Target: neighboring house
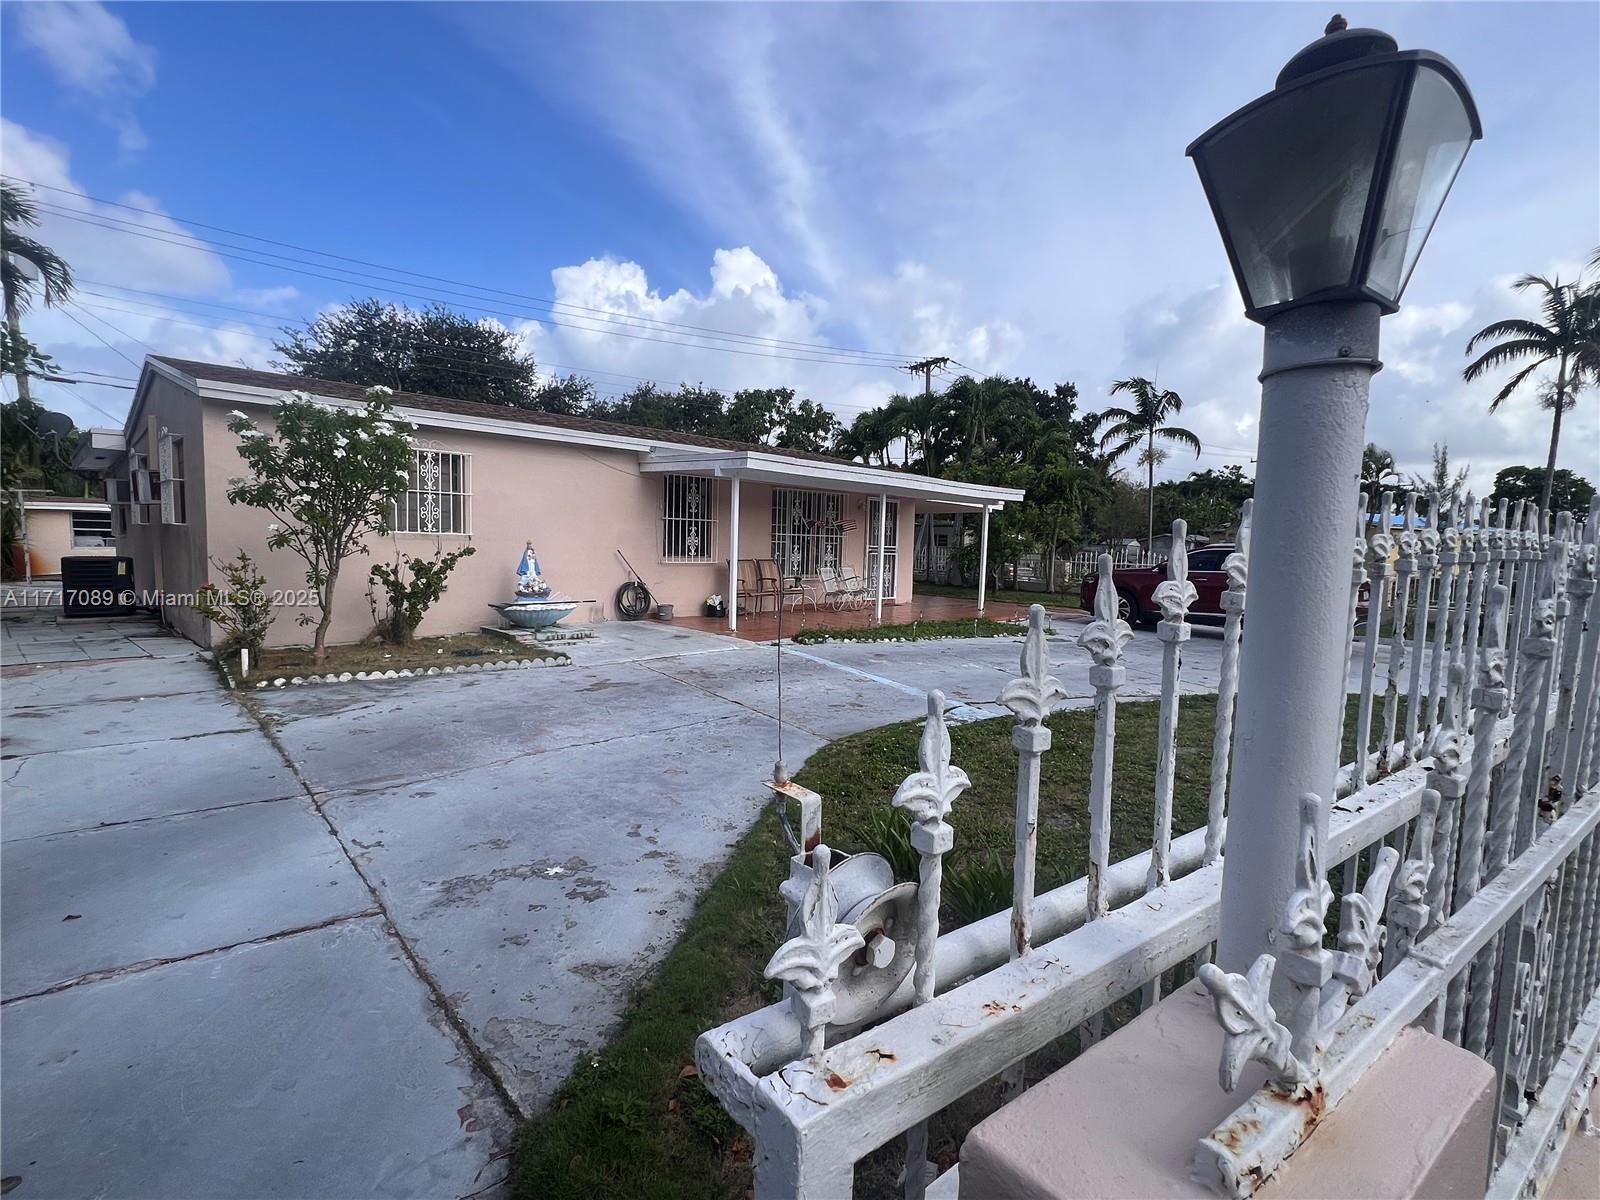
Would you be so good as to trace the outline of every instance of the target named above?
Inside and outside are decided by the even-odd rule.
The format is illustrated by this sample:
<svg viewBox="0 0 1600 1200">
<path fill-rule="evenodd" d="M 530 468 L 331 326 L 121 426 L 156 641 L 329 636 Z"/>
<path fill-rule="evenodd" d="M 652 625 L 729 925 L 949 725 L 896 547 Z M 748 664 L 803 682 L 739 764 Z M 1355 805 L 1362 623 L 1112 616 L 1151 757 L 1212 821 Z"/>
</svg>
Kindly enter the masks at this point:
<svg viewBox="0 0 1600 1200">
<path fill-rule="evenodd" d="M 82 555 L 112 555 L 116 553 L 111 504 L 99 498 L 52 496 L 25 496 L 22 507 L 24 516 L 23 535 L 32 578 L 60 576 L 63 557 Z"/>
<path fill-rule="evenodd" d="M 371 556 L 346 561 L 330 639 L 349 643 L 367 636 L 373 623 L 366 592 L 367 563 L 474 544 L 479 552 L 456 567 L 443 598 L 423 621 L 422 634 L 466 633 L 495 618 L 487 604 L 511 599 L 515 569 L 526 541 L 535 544 L 546 576 L 559 593 L 594 603 L 577 620 L 614 617 L 613 595 L 628 576 L 619 551 L 643 577 L 657 601 L 694 615 L 710 594 L 730 595 L 729 559 L 774 558 L 786 574 L 815 578 L 820 567 L 840 566 L 870 578 L 877 567 L 878 502 L 885 500 L 885 603 L 908 602 L 911 592 L 911 533 L 917 512 L 981 514 L 1024 496 L 1016 489 L 949 481 L 824 456 L 699 436 L 401 392 L 392 398 L 399 415 L 416 425 L 416 466 L 393 534 L 370 541 Z M 164 618 L 197 643 L 209 644 L 210 628 L 184 600 L 216 573 L 210 564 L 248 550 L 275 591 L 304 590 L 304 563 L 289 550 L 268 551 L 270 514 L 227 501 L 228 480 L 246 473 L 227 414 L 238 408 L 265 429 L 275 402 L 294 389 L 334 404 L 361 403 L 363 387 L 152 355 L 145 360 L 120 445 L 109 446 L 102 430 L 82 457 L 107 475 L 118 548 L 133 558 L 136 586 L 163 603 Z M 308 640 L 294 618 L 313 609 L 295 604 L 281 611 L 269 641 L 287 645 Z"/>
</svg>

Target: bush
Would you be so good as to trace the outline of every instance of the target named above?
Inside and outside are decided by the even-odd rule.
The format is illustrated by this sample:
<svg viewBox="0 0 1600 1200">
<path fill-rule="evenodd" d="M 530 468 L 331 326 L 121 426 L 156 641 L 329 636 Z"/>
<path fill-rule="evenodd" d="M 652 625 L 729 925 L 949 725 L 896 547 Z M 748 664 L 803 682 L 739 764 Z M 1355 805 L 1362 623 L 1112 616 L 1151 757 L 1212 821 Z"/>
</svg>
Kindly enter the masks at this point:
<svg viewBox="0 0 1600 1200">
<path fill-rule="evenodd" d="M 469 545 L 448 554 L 437 552 L 430 560 L 400 554 L 393 565 L 377 564 L 370 569 L 368 596 L 378 635 L 384 640 L 396 645 L 409 645 L 426 612 L 440 599 L 445 589 L 447 577 L 460 560 L 475 553 L 475 547 Z M 374 584 L 386 592 L 387 610 L 380 616 Z"/>
<path fill-rule="evenodd" d="M 236 557 L 226 562 L 212 561 L 214 567 L 225 575 L 226 589 L 208 581 L 199 590 L 195 606 L 197 611 L 224 631 L 224 639 L 218 649 L 222 652 L 236 652 L 240 649 L 248 649 L 253 657 L 259 655 L 275 616 L 266 589 L 266 579 L 258 573 L 254 561 L 241 548 Z"/>
<path fill-rule="evenodd" d="M 855 825 L 855 835 L 861 851 L 879 854 L 890 864 L 897 881 L 914 881 L 918 879 L 920 858 L 910 841 L 910 821 L 903 810 L 883 805 L 870 809 Z"/>
<path fill-rule="evenodd" d="M 1010 907 L 1012 903 L 1013 876 L 1010 864 L 999 862 L 990 856 L 945 869 L 943 875 L 942 898 L 945 904 L 962 924 L 969 924 Z"/>
</svg>

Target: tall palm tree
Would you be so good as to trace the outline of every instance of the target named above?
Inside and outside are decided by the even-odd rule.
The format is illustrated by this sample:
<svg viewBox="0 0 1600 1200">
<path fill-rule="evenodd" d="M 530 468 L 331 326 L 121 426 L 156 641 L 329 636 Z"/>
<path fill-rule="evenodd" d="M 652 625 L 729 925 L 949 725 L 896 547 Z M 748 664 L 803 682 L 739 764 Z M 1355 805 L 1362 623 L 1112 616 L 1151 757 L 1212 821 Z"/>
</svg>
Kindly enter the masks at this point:
<svg viewBox="0 0 1600 1200">
<path fill-rule="evenodd" d="M 1548 508 L 1554 477 L 1563 413 L 1573 406 L 1577 392 L 1600 376 L 1600 290 L 1594 284 L 1564 283 L 1558 278 L 1527 273 L 1511 285 L 1517 292 L 1538 289 L 1543 322 L 1515 317 L 1490 323 L 1471 337 L 1465 347 L 1468 354 L 1488 342 L 1487 348 L 1462 371 L 1464 380 L 1470 382 L 1508 364 L 1522 364 L 1488 405 L 1492 414 L 1530 377 L 1553 362 L 1557 375 L 1541 403 L 1553 413 L 1541 508 Z"/>
<path fill-rule="evenodd" d="M 46 305 L 64 302 L 71 294 L 73 282 L 70 266 L 51 249 L 22 232 L 39 224 L 37 209 L 30 195 L 10 184 L 0 183 L 0 287 L 3 291 L 7 359 L 12 367 L 20 399 L 31 400 L 28 369 L 30 349 L 21 332 L 21 314 L 31 306 L 36 288 L 41 288 Z"/>
<path fill-rule="evenodd" d="M 1137 462 L 1146 466 L 1149 513 L 1147 549 L 1154 543 L 1154 467 L 1166 458 L 1168 452 L 1155 444 L 1158 438 L 1192 449 L 1198 458 L 1202 448 L 1200 440 L 1192 431 L 1168 423 L 1182 409 L 1183 399 L 1173 390 L 1159 390 L 1153 382 L 1143 376 L 1114 381 L 1110 394 L 1127 393 L 1133 398 L 1132 408 L 1110 407 L 1094 415 L 1091 431 L 1100 433 L 1100 446 L 1110 463 L 1136 448 L 1140 450 Z"/>
</svg>

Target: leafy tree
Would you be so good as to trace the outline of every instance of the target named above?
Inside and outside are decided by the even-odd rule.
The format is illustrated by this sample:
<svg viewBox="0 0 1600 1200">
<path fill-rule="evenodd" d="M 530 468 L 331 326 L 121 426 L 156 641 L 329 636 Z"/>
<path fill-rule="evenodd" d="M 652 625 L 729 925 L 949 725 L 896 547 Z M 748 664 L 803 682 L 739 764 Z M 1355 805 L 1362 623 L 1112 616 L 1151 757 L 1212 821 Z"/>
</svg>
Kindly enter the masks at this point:
<svg viewBox="0 0 1600 1200">
<path fill-rule="evenodd" d="M 341 306 L 305 322 L 302 328 L 284 327 L 284 340 L 273 342 L 282 369 L 320 379 L 364 385 L 379 384 L 393 389 L 535 410 L 553 401 L 552 411 L 573 411 L 570 392 L 559 385 L 540 384 L 533 357 L 523 352 L 517 335 L 496 322 L 471 318 L 436 304 L 420 312 L 373 297 Z"/>
<path fill-rule="evenodd" d="M 1137 461 L 1147 469 L 1148 517 L 1147 547 L 1154 542 L 1154 469 L 1166 456 L 1166 451 L 1155 444 L 1157 438 L 1192 449 L 1198 458 L 1202 448 L 1198 436 L 1187 429 L 1170 424 L 1170 419 L 1184 407 L 1182 397 L 1173 390 L 1159 390 L 1153 382 L 1140 376 L 1113 382 L 1111 394 L 1126 393 L 1134 399 L 1132 408 L 1110 407 L 1096 414 L 1094 428 L 1100 435 L 1100 447 L 1113 462 L 1135 448 L 1141 449 Z"/>
<path fill-rule="evenodd" d="M 1165 527 L 1179 517 L 1186 521 L 1191 532 L 1215 534 L 1236 528 L 1243 502 L 1253 496 L 1254 483 L 1237 463 L 1218 470 L 1208 469 L 1192 473 L 1184 480 L 1164 482 L 1157 485 L 1157 521 Z"/>
<path fill-rule="evenodd" d="M 1576 514 L 1585 514 L 1595 492 L 1594 486 L 1586 479 L 1565 468 L 1556 469 L 1552 486 L 1546 487 L 1546 468 L 1531 466 L 1510 466 L 1497 473 L 1492 494 L 1498 498 L 1504 498 L 1514 503 L 1525 500 L 1542 502 L 1546 496 L 1553 511 L 1570 511 Z"/>
<path fill-rule="evenodd" d="M 1545 480 L 1546 490 L 1540 499 L 1540 507 L 1549 508 L 1563 415 L 1573 406 L 1577 392 L 1600 376 L 1600 288 L 1527 273 L 1511 285 L 1517 291 L 1538 290 L 1543 321 L 1511 318 L 1490 323 L 1470 338 L 1465 349 L 1469 355 L 1480 346 L 1488 347 L 1463 370 L 1463 379 L 1469 382 L 1508 365 L 1520 365 L 1489 404 L 1491 414 L 1535 373 L 1553 363 L 1557 370 L 1551 389 L 1541 394 L 1541 405 L 1553 413 Z"/>
<path fill-rule="evenodd" d="M 1369 494 L 1375 507 L 1378 494 L 1402 481 L 1392 451 L 1379 447 L 1376 443 L 1368 442 L 1363 450 L 1360 469 L 1360 488 Z"/>
<path fill-rule="evenodd" d="M 837 438 L 841 424 L 832 412 L 819 403 L 808 399 L 802 399 L 788 410 L 777 436 L 776 445 L 782 448 L 818 453 L 825 453 Z"/>
<path fill-rule="evenodd" d="M 1408 486 L 1413 491 L 1438 497 L 1438 502 L 1446 512 L 1453 508 L 1462 497 L 1471 464 L 1452 471 L 1447 444 L 1434 443 L 1432 449 L 1432 461 L 1430 475 L 1412 474 Z"/>
<path fill-rule="evenodd" d="M 634 387 L 619 400 L 592 404 L 586 415 L 596 418 L 666 430 L 724 436 L 727 399 L 720 391 L 700 385 L 683 384 L 678 389 L 664 389 L 653 383 L 647 382 Z"/>
<path fill-rule="evenodd" d="M 313 660 L 320 665 L 326 658 L 325 642 L 342 562 L 353 554 L 368 554 L 367 536 L 388 530 L 394 501 L 404 494 L 414 465 L 414 454 L 407 432 L 410 426 L 394 417 L 389 388 L 369 388 L 365 405 L 358 409 L 328 406 L 301 392 L 291 393 L 274 406 L 272 434 L 260 431 L 244 413 L 231 412 L 228 426 L 239 438 L 238 452 L 251 474 L 229 481 L 229 502 L 267 510 L 278 524 L 268 541 L 270 549 L 291 548 L 306 562 L 305 579 L 316 595 L 319 612 L 313 643 Z M 303 614 L 300 624 L 311 624 L 314 618 Z"/>
<path fill-rule="evenodd" d="M 370 568 L 368 597 L 377 632 L 382 639 L 398 646 L 409 646 L 426 612 L 443 596 L 448 576 L 460 560 L 475 553 L 475 546 L 467 545 L 448 553 L 437 551 L 430 559 L 399 553 L 394 564 L 375 564 Z M 387 603 L 387 609 L 380 614 L 374 589 L 383 588 Z"/>
<path fill-rule="evenodd" d="M 21 316 L 31 305 L 37 288 L 47 306 L 64 302 L 71 296 L 74 284 L 70 266 L 55 252 L 26 233 L 38 224 L 38 211 L 31 195 L 8 183 L 0 183 L 0 286 L 4 302 L 5 335 L 0 354 L 0 370 L 14 376 L 19 400 L 31 400 L 29 374 L 53 369 L 53 359 L 41 352 L 21 332 Z"/>
</svg>

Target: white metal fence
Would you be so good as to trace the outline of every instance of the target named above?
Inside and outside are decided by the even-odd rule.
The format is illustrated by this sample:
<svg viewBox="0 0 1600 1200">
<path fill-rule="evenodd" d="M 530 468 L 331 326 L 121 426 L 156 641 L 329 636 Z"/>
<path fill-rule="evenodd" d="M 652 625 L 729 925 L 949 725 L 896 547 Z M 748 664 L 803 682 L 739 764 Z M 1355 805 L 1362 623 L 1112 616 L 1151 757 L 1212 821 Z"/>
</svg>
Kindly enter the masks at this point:
<svg viewBox="0 0 1600 1200">
<path fill-rule="evenodd" d="M 927 1158 L 927 1120 L 987 1080 L 1023 1087 L 1026 1059 L 1077 1027 L 1093 1038 L 1108 1008 L 1132 996 L 1152 1004 L 1176 969 L 1197 963 L 1204 984 L 1250 1020 L 1228 1027 L 1224 1062 L 1269 1061 L 1274 1080 L 1195 1150 L 1195 1166 L 1221 1195 L 1248 1195 L 1308 1133 L 1303 1089 L 1320 1088 L 1329 1112 L 1403 1026 L 1418 1022 L 1494 1064 L 1502 1095 L 1491 1195 L 1514 1195 L 1548 1177 L 1592 1084 L 1600 1035 L 1600 604 L 1594 604 L 1599 504 L 1577 532 L 1569 515 L 1474 505 L 1431 517 L 1424 528 L 1366 538 L 1363 496 L 1350 573 L 1349 640 L 1359 694 L 1347 762 L 1329 764 L 1328 798 L 1303 797 L 1303 864 L 1276 959 L 1264 955 L 1246 976 L 1210 967 L 1224 862 L 1232 728 L 1250 570 L 1249 529 L 1248 505 L 1229 571 L 1206 827 L 1173 836 L 1172 801 L 1183 646 L 1195 592 L 1178 551 L 1158 592 L 1163 669 L 1151 848 L 1127 860 L 1109 861 L 1115 718 L 1129 627 L 1116 616 L 1111 588 L 1078 643 L 1090 655 L 1097 716 L 1089 792 L 1089 875 L 1037 896 L 1033 884 L 1040 759 L 1052 746 L 1045 718 L 1063 694 L 1051 672 L 1042 609 L 1033 610 L 1019 675 L 1002 697 L 1016 717 L 1017 807 L 1012 909 L 940 935 L 941 861 L 955 839 L 966 776 L 952 760 L 942 694 L 932 691 L 917 766 L 888 802 L 907 810 L 921 870 L 917 882 L 897 884 L 876 855 L 831 856 L 820 799 L 788 784 L 777 790 L 801 801 L 801 835 L 786 888 L 790 935 L 767 969 L 786 984 L 785 1000 L 702 1034 L 695 1055 L 702 1078 L 755 1141 L 757 1197 L 847 1198 L 859 1159 L 904 1135 L 906 1196 L 953 1195 L 958 1167 L 937 1177 Z M 1286 962 L 1294 1000 L 1280 1023 L 1264 1003 L 1273 970 Z M 1327 942 L 1328 864 L 1343 895 L 1336 950 Z M 1317 813 L 1329 807 L 1327 842 L 1317 844 Z M 1358 612 L 1363 584 L 1374 607 Z"/>
</svg>

